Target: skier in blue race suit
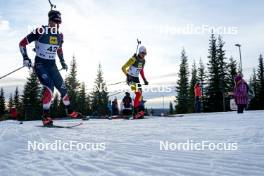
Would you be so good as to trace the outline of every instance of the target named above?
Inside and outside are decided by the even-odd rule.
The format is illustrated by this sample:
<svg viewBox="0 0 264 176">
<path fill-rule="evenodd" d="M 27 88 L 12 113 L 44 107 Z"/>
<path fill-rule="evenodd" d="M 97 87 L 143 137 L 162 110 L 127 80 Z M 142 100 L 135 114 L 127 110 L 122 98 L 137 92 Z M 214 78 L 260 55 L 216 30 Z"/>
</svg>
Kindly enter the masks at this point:
<svg viewBox="0 0 264 176">
<path fill-rule="evenodd" d="M 51 10 L 48 14 L 49 20 L 48 26 L 43 26 L 36 29 L 25 37 L 19 44 L 20 50 L 23 57 L 23 65 L 30 68 L 31 66 L 31 61 L 27 54 L 26 44 L 27 45 L 34 41 L 36 54 L 35 61 L 34 70 L 38 78 L 41 83 L 45 88 L 42 99 L 43 109 L 42 121 L 44 126 L 50 126 L 54 124 L 50 115 L 50 109 L 54 88 L 55 87 L 60 92 L 62 100 L 65 106 L 68 116 L 75 118 L 82 117 L 82 115 L 72 109 L 67 92 L 65 84 L 57 68 L 55 59 L 57 54 L 59 58 L 62 68 L 66 70 L 68 69 L 68 67 L 64 60 L 62 47 L 63 41 L 63 34 L 59 32 L 59 27 L 61 23 L 61 13 L 55 10 Z"/>
</svg>

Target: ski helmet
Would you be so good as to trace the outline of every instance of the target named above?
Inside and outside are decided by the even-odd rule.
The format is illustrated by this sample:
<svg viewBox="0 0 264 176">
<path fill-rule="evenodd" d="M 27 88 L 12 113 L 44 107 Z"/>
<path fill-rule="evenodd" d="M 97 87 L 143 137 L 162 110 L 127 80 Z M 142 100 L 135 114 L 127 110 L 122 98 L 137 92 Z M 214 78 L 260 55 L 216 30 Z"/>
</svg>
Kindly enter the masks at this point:
<svg viewBox="0 0 264 176">
<path fill-rule="evenodd" d="M 141 46 L 139 49 L 139 54 L 142 53 L 148 54 L 147 53 L 147 51 L 145 46 Z"/>
<path fill-rule="evenodd" d="M 61 17 L 61 13 L 59 11 L 55 10 L 51 10 L 50 12 L 49 10 L 48 16 L 50 21 L 58 22 L 61 23 L 62 22 Z"/>
</svg>

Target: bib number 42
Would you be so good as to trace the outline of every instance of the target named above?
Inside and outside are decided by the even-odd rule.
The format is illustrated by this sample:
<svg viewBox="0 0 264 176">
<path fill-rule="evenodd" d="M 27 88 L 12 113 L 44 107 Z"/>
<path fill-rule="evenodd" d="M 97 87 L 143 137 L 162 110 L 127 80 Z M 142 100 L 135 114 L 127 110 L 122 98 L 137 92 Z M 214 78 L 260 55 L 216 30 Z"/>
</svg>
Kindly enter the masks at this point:
<svg viewBox="0 0 264 176">
<path fill-rule="evenodd" d="M 57 46 L 50 46 L 47 50 L 51 52 L 56 52 L 58 48 Z"/>
</svg>

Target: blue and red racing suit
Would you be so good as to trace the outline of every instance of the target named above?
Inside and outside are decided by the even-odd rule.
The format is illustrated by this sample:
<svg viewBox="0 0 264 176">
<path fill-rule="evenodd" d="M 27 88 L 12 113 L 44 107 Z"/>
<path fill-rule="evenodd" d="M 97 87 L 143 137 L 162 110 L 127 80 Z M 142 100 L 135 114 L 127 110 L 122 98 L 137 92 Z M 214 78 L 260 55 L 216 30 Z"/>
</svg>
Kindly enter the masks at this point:
<svg viewBox="0 0 264 176">
<path fill-rule="evenodd" d="M 49 111 L 51 103 L 54 89 L 55 86 L 60 93 L 64 104 L 66 107 L 70 105 L 70 103 L 65 84 L 60 74 L 56 65 L 56 54 L 58 54 L 60 61 L 64 63 L 63 52 L 62 48 L 63 40 L 63 34 L 58 32 L 53 34 L 50 27 L 46 26 L 41 27 L 36 29 L 25 37 L 19 44 L 20 50 L 22 55 L 24 59 L 28 58 L 26 46 L 27 45 L 34 41 L 35 43 L 35 50 L 36 54 L 35 61 L 34 70 L 38 78 L 41 83 L 45 88 L 42 99 L 43 109 Z"/>
</svg>

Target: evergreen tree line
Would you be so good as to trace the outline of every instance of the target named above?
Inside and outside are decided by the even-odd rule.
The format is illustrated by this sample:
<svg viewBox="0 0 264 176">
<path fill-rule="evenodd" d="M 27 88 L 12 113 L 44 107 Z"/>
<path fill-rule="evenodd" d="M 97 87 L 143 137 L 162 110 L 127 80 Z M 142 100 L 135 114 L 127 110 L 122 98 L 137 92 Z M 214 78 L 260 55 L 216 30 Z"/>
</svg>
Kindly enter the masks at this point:
<svg viewBox="0 0 264 176">
<path fill-rule="evenodd" d="M 233 92 L 234 86 L 235 86 L 234 79 L 237 74 L 241 72 L 238 68 L 237 62 L 234 58 L 230 57 L 229 60 L 226 56 L 224 48 L 225 43 L 220 35 L 216 39 L 216 37 L 212 32 L 209 42 L 208 59 L 207 68 L 204 64 L 200 58 L 200 60 L 198 67 L 195 61 L 192 65 L 191 70 L 189 70 L 188 59 L 187 54 L 183 48 L 181 55 L 181 60 L 180 69 L 178 74 L 178 78 L 176 89 L 176 93 L 175 108 L 171 102 L 170 105 L 170 113 L 192 113 L 195 111 L 194 106 L 195 102 L 194 87 L 197 82 L 199 82 L 201 86 L 203 95 L 201 100 L 202 104 L 202 112 L 221 112 L 230 110 L 230 99 L 233 99 L 231 92 Z M 249 83 L 249 92 L 251 92 L 251 99 L 249 104 L 248 109 L 253 110 L 259 110 L 264 109 L 264 67 L 263 58 L 260 54 L 259 61 L 259 65 L 257 70 L 254 69 L 251 77 Z"/>
<path fill-rule="evenodd" d="M 102 116 L 108 114 L 108 98 L 109 100 L 106 84 L 103 78 L 103 74 L 102 69 L 100 64 L 97 72 L 97 77 L 95 80 L 95 84 L 94 88 L 92 92 L 87 92 L 85 83 L 80 83 L 77 77 L 77 66 L 75 58 L 73 57 L 70 67 L 70 73 L 65 77 L 65 82 L 72 107 L 77 111 L 85 115 L 98 115 Z M 42 111 L 42 93 L 44 90 L 40 84 L 36 75 L 32 70 L 24 86 L 23 94 L 20 95 L 17 87 L 13 95 L 11 94 L 7 103 L 6 102 L 3 88 L 0 89 L 0 114 L 1 116 L 10 114 L 11 108 L 16 108 L 21 120 L 37 120 L 41 119 Z M 65 117 L 66 115 L 65 109 L 63 103 L 59 94 L 55 93 L 51 107 L 51 116 L 55 118 L 58 117 Z"/>
</svg>

